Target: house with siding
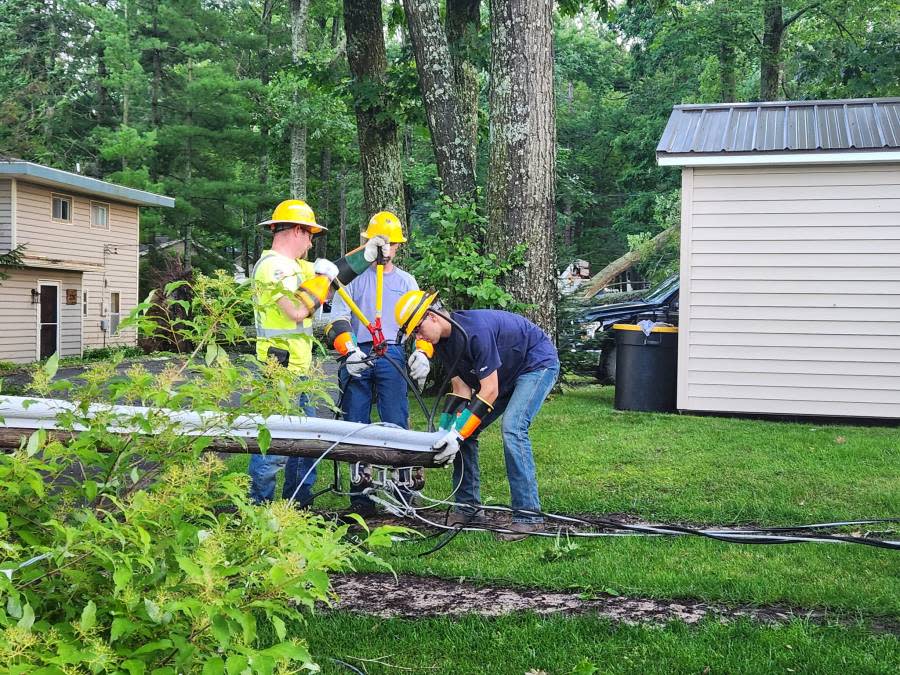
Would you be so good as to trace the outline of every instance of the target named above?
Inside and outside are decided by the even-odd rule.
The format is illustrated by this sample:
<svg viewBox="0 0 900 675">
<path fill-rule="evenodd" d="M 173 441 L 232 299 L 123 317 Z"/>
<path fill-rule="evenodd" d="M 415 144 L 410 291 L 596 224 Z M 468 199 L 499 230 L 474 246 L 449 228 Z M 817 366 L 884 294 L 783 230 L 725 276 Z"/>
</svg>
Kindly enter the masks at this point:
<svg viewBox="0 0 900 675">
<path fill-rule="evenodd" d="M 138 303 L 139 207 L 173 207 L 175 199 L 20 160 L 0 159 L 0 254 L 22 247 L 23 266 L 3 269 L 8 278 L 0 283 L 0 360 L 24 363 L 47 357 L 58 351 L 61 356 L 79 356 L 85 348 L 136 344 L 137 337 L 133 329 L 118 330 L 118 324 Z"/>
<path fill-rule="evenodd" d="M 656 152 L 659 165 L 682 167 L 682 185 L 678 406 L 681 410 L 726 413 L 900 418 L 900 98 L 675 106 Z"/>
</svg>

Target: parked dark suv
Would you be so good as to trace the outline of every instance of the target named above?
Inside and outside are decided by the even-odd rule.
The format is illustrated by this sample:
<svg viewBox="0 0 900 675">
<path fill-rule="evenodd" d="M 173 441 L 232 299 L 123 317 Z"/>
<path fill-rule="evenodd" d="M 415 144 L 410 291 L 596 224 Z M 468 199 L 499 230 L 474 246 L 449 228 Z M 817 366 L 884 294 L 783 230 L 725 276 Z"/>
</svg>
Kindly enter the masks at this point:
<svg viewBox="0 0 900 675">
<path fill-rule="evenodd" d="M 595 306 L 584 309 L 575 320 L 583 328 L 584 348 L 599 351 L 595 374 L 600 381 L 606 383 L 615 383 L 616 344 L 610 328 L 617 323 L 634 323 L 646 319 L 677 325 L 679 304 L 679 278 L 676 274 L 649 290 L 641 297 L 621 302 Z"/>
</svg>

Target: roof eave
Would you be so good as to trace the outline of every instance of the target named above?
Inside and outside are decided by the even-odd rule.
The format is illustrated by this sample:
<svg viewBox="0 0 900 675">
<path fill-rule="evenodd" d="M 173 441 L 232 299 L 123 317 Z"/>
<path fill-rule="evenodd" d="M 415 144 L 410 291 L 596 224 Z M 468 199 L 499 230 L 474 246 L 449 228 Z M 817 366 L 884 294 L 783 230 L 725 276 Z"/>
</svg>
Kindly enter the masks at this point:
<svg viewBox="0 0 900 675">
<path fill-rule="evenodd" d="M 661 166 L 701 167 L 708 166 L 787 165 L 797 165 L 900 162 L 900 150 L 893 149 L 889 150 L 853 150 L 804 152 L 800 151 L 780 152 L 718 153 L 669 153 L 657 152 L 657 163 Z"/>
<path fill-rule="evenodd" d="M 141 206 L 174 207 L 175 199 L 170 197 L 132 188 L 117 185 L 97 179 L 29 162 L 12 160 L 14 161 L 0 161 L 0 176 L 20 177 L 32 180 L 38 183 L 62 189 L 83 192 L 116 201 Z"/>
<path fill-rule="evenodd" d="M 737 108 L 751 109 L 756 108 L 770 108 L 789 107 L 794 108 L 823 105 L 855 105 L 877 103 L 884 103 L 893 104 L 898 102 L 898 97 L 881 97 L 875 98 L 835 99 L 780 101 L 763 101 L 757 102 L 698 104 L 678 104 L 673 106 L 673 110 L 706 110 Z"/>
</svg>

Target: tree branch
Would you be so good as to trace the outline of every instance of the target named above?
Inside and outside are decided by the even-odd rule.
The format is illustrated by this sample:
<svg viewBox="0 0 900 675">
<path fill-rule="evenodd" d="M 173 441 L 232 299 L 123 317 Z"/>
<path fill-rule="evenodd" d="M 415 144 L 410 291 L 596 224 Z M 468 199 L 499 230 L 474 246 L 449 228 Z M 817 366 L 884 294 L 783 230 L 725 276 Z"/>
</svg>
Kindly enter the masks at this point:
<svg viewBox="0 0 900 675">
<path fill-rule="evenodd" d="M 855 46 L 859 47 L 860 45 L 858 40 L 846 27 L 843 23 L 832 14 L 826 10 L 822 9 L 822 13 L 832 21 L 837 27 L 841 33 L 842 33 L 852 40 Z"/>
<path fill-rule="evenodd" d="M 783 30 L 786 31 L 789 26 L 809 11 L 821 5 L 821 2 L 816 2 L 801 9 L 796 12 L 790 17 L 784 20 L 783 25 Z"/>
</svg>

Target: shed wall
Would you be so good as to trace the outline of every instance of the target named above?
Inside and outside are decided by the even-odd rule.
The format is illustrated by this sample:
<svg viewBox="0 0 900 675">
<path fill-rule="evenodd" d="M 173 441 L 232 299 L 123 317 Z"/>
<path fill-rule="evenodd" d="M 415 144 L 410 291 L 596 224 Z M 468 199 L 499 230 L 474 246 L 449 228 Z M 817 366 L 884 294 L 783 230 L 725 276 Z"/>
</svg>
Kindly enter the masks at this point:
<svg viewBox="0 0 900 675">
<path fill-rule="evenodd" d="M 685 410 L 748 413 L 900 418 L 900 164 L 793 167 L 684 168 L 683 181 L 678 407 Z"/>
</svg>

